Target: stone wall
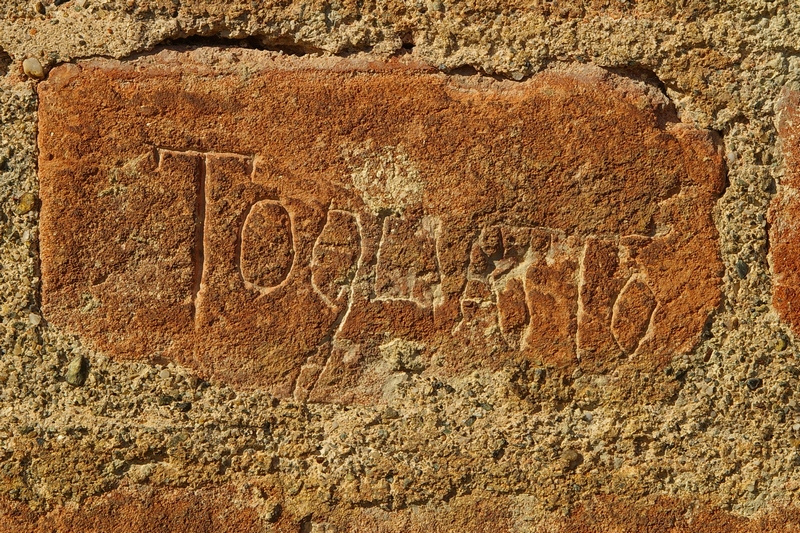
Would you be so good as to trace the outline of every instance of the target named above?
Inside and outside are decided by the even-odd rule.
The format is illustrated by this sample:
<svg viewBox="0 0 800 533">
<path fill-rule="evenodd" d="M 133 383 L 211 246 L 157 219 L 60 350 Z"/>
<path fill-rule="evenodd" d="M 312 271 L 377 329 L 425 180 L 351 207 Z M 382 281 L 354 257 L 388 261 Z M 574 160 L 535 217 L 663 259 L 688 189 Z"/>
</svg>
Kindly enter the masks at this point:
<svg viewBox="0 0 800 533">
<path fill-rule="evenodd" d="M 800 531 L 800 409 L 793 395 L 800 384 L 794 329 L 800 328 L 797 207 L 800 9 L 790 2 L 662 0 L 295 2 L 158 0 L 5 0 L 0 10 L 0 532 L 5 531 L 492 531 Z"/>
</svg>

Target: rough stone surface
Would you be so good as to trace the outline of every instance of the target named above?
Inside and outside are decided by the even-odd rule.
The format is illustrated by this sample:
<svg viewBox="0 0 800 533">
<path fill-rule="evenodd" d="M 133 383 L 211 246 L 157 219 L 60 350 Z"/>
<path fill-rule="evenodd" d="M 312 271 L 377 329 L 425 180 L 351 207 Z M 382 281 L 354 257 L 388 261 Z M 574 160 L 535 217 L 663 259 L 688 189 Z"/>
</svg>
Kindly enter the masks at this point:
<svg viewBox="0 0 800 533">
<path fill-rule="evenodd" d="M 341 60 L 288 59 L 270 53 L 199 51 L 166 52 L 132 62 L 94 61 L 56 68 L 40 87 L 40 138 L 42 302 L 45 318 L 115 357 L 177 360 L 206 376 L 264 388 L 279 397 L 301 396 L 314 401 L 378 398 L 393 369 L 383 361 L 395 342 L 415 344 L 427 377 L 479 368 L 497 369 L 510 360 L 596 371 L 613 369 L 622 357 L 644 367 L 664 368 L 675 354 L 688 354 L 698 343 L 709 314 L 720 305 L 722 268 L 712 210 L 724 184 L 722 156 L 711 133 L 680 125 L 664 96 L 649 86 L 587 67 L 542 73 L 525 82 L 499 82 L 445 75 L 403 62 L 383 63 L 369 57 Z M 229 66 L 247 64 L 247 76 Z"/>
<path fill-rule="evenodd" d="M 791 147 L 785 138 L 778 143 L 779 101 L 800 82 L 800 7 L 786 0 L 488 1 L 326 1 L 6 0 L 0 3 L 0 496 L 0 531 L 50 531 L 170 530 L 305 531 L 760 531 L 798 531 L 800 414 L 795 392 L 800 388 L 797 341 L 778 299 L 779 218 L 766 219 L 770 202 L 791 190 Z M 392 372 L 375 404 L 306 403 L 301 396 L 279 400 L 261 388 L 200 379 L 192 369 L 167 359 L 115 361 L 42 317 L 39 250 L 40 206 L 37 166 L 38 80 L 24 76 L 23 61 L 36 57 L 45 72 L 76 59 L 130 58 L 176 46 L 257 49 L 307 58 L 353 57 L 361 53 L 430 65 L 449 78 L 467 76 L 482 82 L 535 80 L 537 73 L 592 67 L 656 88 L 667 98 L 683 128 L 716 130 L 723 147 L 727 184 L 712 210 L 724 269 L 721 305 L 711 315 L 697 346 L 661 368 L 635 368 L 626 359 L 607 369 L 568 368 L 512 358 L 497 366 L 432 375 L 423 343 L 395 338 L 378 352 Z M 316 258 L 333 257 L 329 269 L 315 269 L 311 276 L 330 300 L 356 250 L 345 232 L 330 230 L 321 236 Z M 527 320 L 517 281 L 497 296 L 505 310 L 497 321 L 512 332 Z M 640 315 L 656 305 L 640 284 L 627 287 L 624 308 Z M 64 380 L 70 361 L 80 354 L 91 364 L 85 384 L 75 388 Z M 622 348 L 634 344 L 643 325 L 636 321 L 611 320 Z M 260 284 L 280 275 L 283 262 L 259 263 L 256 254 L 245 261 L 262 274 L 249 280 Z M 227 65 L 246 78 L 248 63 Z M 335 216 L 340 227 L 348 227 L 348 218 Z M 260 221 L 277 214 L 264 209 Z"/>
</svg>

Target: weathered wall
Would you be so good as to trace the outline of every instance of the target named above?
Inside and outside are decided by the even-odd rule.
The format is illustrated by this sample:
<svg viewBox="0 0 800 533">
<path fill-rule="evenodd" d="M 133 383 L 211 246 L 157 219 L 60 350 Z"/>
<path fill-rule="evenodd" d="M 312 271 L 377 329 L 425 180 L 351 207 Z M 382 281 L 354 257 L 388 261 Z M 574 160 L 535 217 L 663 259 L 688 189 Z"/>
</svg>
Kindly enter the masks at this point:
<svg viewBox="0 0 800 533">
<path fill-rule="evenodd" d="M 104 0 L 30 1 L 6 0 L 0 8 L 0 256 L 0 312 L 4 325 L 0 353 L 0 531 L 174 531 L 178 530 L 283 531 L 793 531 L 800 528 L 796 510 L 800 478 L 800 411 L 793 395 L 799 384 L 792 324 L 796 323 L 794 296 L 794 127 L 800 34 L 800 9 L 789 1 L 515 2 L 235 2 Z M 72 335 L 42 312 L 39 246 L 38 84 L 47 83 L 24 75 L 22 60 L 36 57 L 47 71 L 61 63 L 93 58 L 132 59 L 168 47 L 253 47 L 303 58 L 370 53 L 370 62 L 397 58 L 431 66 L 445 77 L 505 84 L 536 82 L 536 73 L 599 67 L 661 98 L 674 123 L 716 132 L 727 181 L 711 209 L 723 271 L 718 305 L 691 351 L 676 350 L 663 364 L 560 369 L 533 359 L 450 373 L 402 372 L 378 401 L 352 404 L 307 402 L 225 382 L 163 359 L 129 361 L 90 349 L 90 339 Z M 47 102 L 56 117 L 58 93 Z M 94 206 L 90 204 L 79 207 L 90 218 Z M 447 356 L 470 358 L 468 349 Z M 64 109 L 81 106 L 70 99 Z M 115 120 L 99 112 L 98 121 Z"/>
</svg>

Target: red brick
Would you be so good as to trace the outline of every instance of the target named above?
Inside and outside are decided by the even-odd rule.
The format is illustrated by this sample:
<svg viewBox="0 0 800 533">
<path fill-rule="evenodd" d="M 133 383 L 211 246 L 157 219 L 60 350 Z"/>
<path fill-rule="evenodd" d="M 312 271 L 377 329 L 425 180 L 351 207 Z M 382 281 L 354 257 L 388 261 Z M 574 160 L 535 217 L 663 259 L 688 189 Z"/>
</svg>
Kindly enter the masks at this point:
<svg viewBox="0 0 800 533">
<path fill-rule="evenodd" d="M 245 501 L 241 501 L 234 487 L 226 486 L 221 488 L 196 490 L 144 487 L 115 489 L 101 496 L 92 497 L 77 505 L 54 505 L 48 513 L 34 513 L 25 504 L 11 501 L 0 495 L 0 533 L 38 533 L 57 531 L 63 533 L 99 533 L 103 532 L 126 533 L 158 533 L 190 531 L 200 533 L 260 533 L 266 531 L 285 531 L 289 529 L 271 529 L 269 524 L 259 516 L 261 509 Z"/>
<path fill-rule="evenodd" d="M 496 368 L 516 357 L 569 369 L 606 370 L 625 357 L 655 369 L 696 346 L 708 316 L 720 303 L 721 264 L 712 208 L 724 185 L 722 161 L 712 134 L 666 120 L 665 98 L 655 91 L 597 69 L 542 73 L 523 83 L 449 77 L 419 65 L 351 59 L 287 58 L 249 51 L 240 58 L 204 50 L 164 53 L 128 62 L 104 60 L 58 67 L 40 88 L 41 247 L 45 317 L 112 356 L 126 359 L 170 358 L 227 381 L 266 388 L 278 395 L 344 402 L 377 394 L 388 371 L 380 347 L 397 338 L 415 344 L 423 362 L 438 352 L 445 365 L 427 372 L 458 372 L 471 367 Z M 235 58 L 247 69 L 219 63 Z"/>
<path fill-rule="evenodd" d="M 357 507 L 338 506 L 332 509 L 322 504 L 313 505 L 285 498 L 279 491 L 271 490 L 262 497 L 253 496 L 232 485 L 199 490 L 140 487 L 118 488 L 100 496 L 91 497 L 80 504 L 55 505 L 47 512 L 33 512 L 24 504 L 0 496 L 0 533 L 49 533 L 55 531 L 66 533 L 168 533 L 180 531 L 226 533 L 279 533 L 312 530 L 381 533 L 400 531 L 407 533 L 452 533 L 466 531 L 480 533 L 503 533 L 520 531 L 520 525 L 532 531 L 583 533 L 622 531 L 633 533 L 792 533 L 800 530 L 800 511 L 795 507 L 778 507 L 750 519 L 699 502 L 662 497 L 645 498 L 639 501 L 611 495 L 601 495 L 576 505 L 568 515 L 530 518 L 519 512 L 519 503 L 507 495 L 481 493 L 457 497 L 437 505 L 415 506 L 386 511 L 377 506 Z M 281 513 L 269 512 L 280 504 Z"/>
<path fill-rule="evenodd" d="M 779 136 L 784 156 L 785 170 L 778 193 L 771 202 L 768 218 L 770 225 L 769 239 L 770 243 L 771 262 L 774 274 L 773 281 L 773 305 L 783 319 L 787 321 L 797 332 L 800 325 L 800 262 L 800 229 L 796 223 L 800 214 L 800 202 L 797 197 L 800 183 L 800 137 L 797 125 L 800 118 L 800 92 L 784 90 L 777 108 Z"/>
</svg>

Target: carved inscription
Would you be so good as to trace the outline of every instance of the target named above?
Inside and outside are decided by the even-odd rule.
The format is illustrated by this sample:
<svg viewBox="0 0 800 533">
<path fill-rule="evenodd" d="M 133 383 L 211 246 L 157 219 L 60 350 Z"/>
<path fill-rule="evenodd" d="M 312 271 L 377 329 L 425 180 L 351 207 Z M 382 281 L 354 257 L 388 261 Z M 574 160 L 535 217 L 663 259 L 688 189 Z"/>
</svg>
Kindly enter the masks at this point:
<svg viewBox="0 0 800 533">
<path fill-rule="evenodd" d="M 361 236 L 356 216 L 352 213 L 339 210 L 330 210 L 327 215 L 327 221 L 314 246 L 312 254 L 312 283 L 314 287 L 323 298 L 328 306 L 334 307 L 341 304 L 349 298 L 349 293 L 353 279 L 358 269 L 358 263 L 361 253 Z"/>
<path fill-rule="evenodd" d="M 656 303 L 655 297 L 651 289 L 642 281 L 632 277 L 617 298 L 612 312 L 611 329 L 615 339 L 624 352 L 630 353 L 634 351 L 645 335 L 649 326 Z"/>
<path fill-rule="evenodd" d="M 243 223 L 238 253 L 241 273 L 247 287 L 262 290 L 276 287 L 288 277 L 293 261 L 294 251 L 293 246 L 291 222 L 288 212 L 277 202 L 262 200 L 252 206 Z"/>
<path fill-rule="evenodd" d="M 615 353 L 633 354 L 646 334 L 653 312 L 652 292 L 641 279 L 625 285 L 639 269 L 630 256 L 630 250 L 616 240 L 588 237 L 582 243 L 557 231 L 545 228 L 495 227 L 484 228 L 472 247 L 469 269 L 470 274 L 461 303 L 466 329 L 480 332 L 476 325 L 483 324 L 482 336 L 489 337 L 498 326 L 504 342 L 513 348 L 547 350 L 557 359 L 592 358 L 597 352 L 605 357 Z M 645 303 L 645 294 L 651 297 Z"/>
<path fill-rule="evenodd" d="M 522 359 L 560 369 L 605 372 L 623 361 L 653 369 L 694 348 L 718 300 L 721 268 L 711 210 L 723 183 L 720 155 L 710 135 L 675 123 L 663 127 L 653 111 L 664 104 L 648 88 L 595 71 L 541 75 L 520 84 L 467 85 L 424 70 L 396 66 L 374 73 L 342 59 L 334 69 L 327 63 L 296 70 L 275 58 L 245 81 L 183 53 L 170 59 L 188 67 L 179 74 L 159 67 L 160 57 L 138 60 L 136 69 L 104 61 L 54 71 L 41 88 L 42 299 L 47 319 L 117 358 L 173 358 L 207 375 L 310 401 L 375 401 L 395 372 L 458 373 L 477 368 L 492 370 Z M 60 130 L 67 114 L 78 114 L 77 129 Z M 142 104 L 161 106 L 155 115 L 138 113 Z"/>
<path fill-rule="evenodd" d="M 428 217 L 411 219 L 394 216 L 384 218 L 381 239 L 378 250 L 378 256 L 375 293 L 379 299 L 392 299 L 412 301 L 423 307 L 432 307 L 440 279 L 436 251 L 435 233 L 437 224 L 436 220 Z"/>
</svg>

